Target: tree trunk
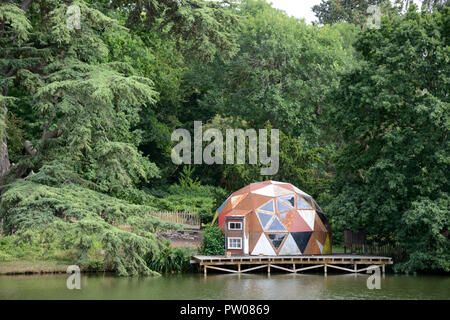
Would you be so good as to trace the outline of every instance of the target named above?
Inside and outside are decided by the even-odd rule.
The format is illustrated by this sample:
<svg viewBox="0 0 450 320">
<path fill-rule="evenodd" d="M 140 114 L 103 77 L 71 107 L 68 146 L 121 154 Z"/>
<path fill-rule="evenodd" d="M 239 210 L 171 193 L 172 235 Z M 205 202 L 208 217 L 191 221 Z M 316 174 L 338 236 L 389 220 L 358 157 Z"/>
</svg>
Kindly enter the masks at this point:
<svg viewBox="0 0 450 320">
<path fill-rule="evenodd" d="M 10 168 L 10 163 L 9 159 L 7 142 L 6 127 L 6 118 L 8 110 L 5 106 L 4 111 L 2 116 L 2 120 L 1 120 L 4 125 L 5 126 L 0 127 L 1 133 L 0 131 L 0 136 L 2 137 L 1 141 L 0 150 L 0 183 L 2 182 L 3 178 L 8 172 Z"/>
</svg>

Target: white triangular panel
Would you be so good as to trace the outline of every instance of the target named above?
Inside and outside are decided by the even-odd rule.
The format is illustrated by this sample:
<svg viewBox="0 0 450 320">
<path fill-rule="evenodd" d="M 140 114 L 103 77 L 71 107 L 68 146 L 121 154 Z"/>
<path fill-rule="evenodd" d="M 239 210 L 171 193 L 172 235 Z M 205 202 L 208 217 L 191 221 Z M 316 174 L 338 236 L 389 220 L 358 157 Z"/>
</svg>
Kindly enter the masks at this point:
<svg viewBox="0 0 450 320">
<path fill-rule="evenodd" d="M 261 195 L 273 197 L 273 193 L 274 193 L 273 189 L 274 185 L 269 185 L 262 188 L 253 191 L 251 192 L 255 194 L 259 194 Z"/>
<path fill-rule="evenodd" d="M 267 238 L 263 232 L 260 237 L 251 254 L 252 255 L 261 255 L 259 254 L 266 255 L 276 255 L 276 254 L 272 246 Z"/>
<path fill-rule="evenodd" d="M 316 238 L 316 243 L 318 244 L 320 251 L 321 255 L 323 252 L 323 246 Z"/>
<path fill-rule="evenodd" d="M 301 195 L 306 195 L 310 197 L 308 194 L 294 186 L 293 187 L 296 193 L 300 194 Z"/>
<path fill-rule="evenodd" d="M 315 212 L 314 210 L 296 210 L 305 221 L 311 229 L 312 230 L 314 230 Z"/>
<path fill-rule="evenodd" d="M 288 234 L 288 236 L 280 250 L 279 255 L 301 255 L 301 253 L 295 241 L 291 235 L 292 234 Z"/>
<path fill-rule="evenodd" d="M 292 194 L 292 191 L 273 184 L 261 188 L 251 192 L 251 193 L 267 196 L 274 197 Z"/>
</svg>

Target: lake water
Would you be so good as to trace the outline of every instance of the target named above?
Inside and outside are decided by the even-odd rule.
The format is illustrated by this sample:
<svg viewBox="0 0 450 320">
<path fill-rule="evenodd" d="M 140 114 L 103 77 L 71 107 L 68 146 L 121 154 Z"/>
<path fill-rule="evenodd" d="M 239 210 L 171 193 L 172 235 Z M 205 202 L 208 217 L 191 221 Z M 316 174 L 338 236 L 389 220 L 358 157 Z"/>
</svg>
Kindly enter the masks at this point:
<svg viewBox="0 0 450 320">
<path fill-rule="evenodd" d="M 0 276 L 0 299 L 159 299 L 196 299 L 347 299 L 450 299 L 450 277 L 446 276 L 426 275 L 392 275 L 388 274 L 381 278 L 381 289 L 368 289 L 366 284 L 369 274 L 329 274 L 325 276 L 321 274 L 276 274 L 268 275 L 264 273 L 258 274 L 208 274 L 207 278 L 200 274 L 169 275 L 158 277 L 144 277 L 124 278 L 106 274 L 81 274 L 81 290 L 69 290 L 66 286 L 67 274 Z"/>
</svg>

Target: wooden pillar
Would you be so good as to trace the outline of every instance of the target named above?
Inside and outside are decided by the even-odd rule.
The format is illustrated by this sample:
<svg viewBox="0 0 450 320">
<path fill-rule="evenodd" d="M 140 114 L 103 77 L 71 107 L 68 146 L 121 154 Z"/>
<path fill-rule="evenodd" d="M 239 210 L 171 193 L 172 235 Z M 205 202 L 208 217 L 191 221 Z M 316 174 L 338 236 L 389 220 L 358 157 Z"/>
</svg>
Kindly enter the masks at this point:
<svg viewBox="0 0 450 320">
<path fill-rule="evenodd" d="M 327 275 L 327 264 L 325 264 L 324 267 L 324 274 Z"/>
<path fill-rule="evenodd" d="M 296 273 L 295 262 L 292 266 L 293 268 L 293 272 Z"/>
<path fill-rule="evenodd" d="M 270 270 L 270 266 L 271 266 L 269 262 L 268 267 L 267 271 L 269 275 L 271 271 Z"/>
<path fill-rule="evenodd" d="M 206 277 L 207 273 L 207 267 L 208 266 L 204 265 L 204 274 Z"/>
<path fill-rule="evenodd" d="M 385 264 L 383 264 L 382 267 L 382 273 L 385 274 Z"/>
<path fill-rule="evenodd" d="M 357 272 L 357 265 L 355 262 L 354 267 L 354 271 L 356 275 Z"/>
<path fill-rule="evenodd" d="M 241 270 L 241 265 L 239 262 L 238 267 L 238 271 L 240 274 Z"/>
</svg>

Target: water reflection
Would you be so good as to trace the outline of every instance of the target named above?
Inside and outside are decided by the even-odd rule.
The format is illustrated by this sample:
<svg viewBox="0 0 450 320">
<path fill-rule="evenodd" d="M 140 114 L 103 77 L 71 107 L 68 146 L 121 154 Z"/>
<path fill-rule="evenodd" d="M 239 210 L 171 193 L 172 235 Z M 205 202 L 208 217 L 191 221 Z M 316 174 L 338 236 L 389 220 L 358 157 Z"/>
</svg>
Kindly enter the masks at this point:
<svg viewBox="0 0 450 320">
<path fill-rule="evenodd" d="M 67 275 L 37 275 L 15 276 L 0 276 L 0 299 L 229 299 L 233 300 L 238 299 L 339 299 L 450 299 L 450 277 L 440 276 L 427 276 L 387 275 L 381 279 L 381 290 L 369 290 L 365 284 L 369 274 L 329 274 L 325 277 L 321 272 L 316 274 L 308 273 L 302 274 L 274 273 L 269 275 L 264 273 L 252 274 L 217 274 L 211 273 L 206 277 L 200 274 L 171 275 L 159 277 L 145 277 L 123 278 L 105 274 L 81 274 L 81 290 L 67 290 L 66 285 Z"/>
</svg>

